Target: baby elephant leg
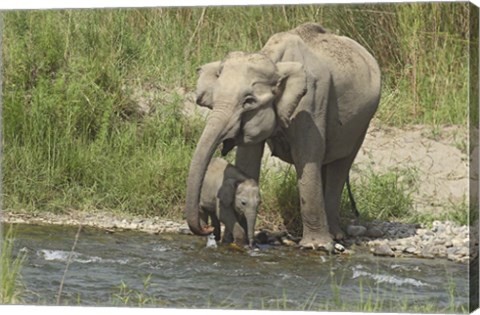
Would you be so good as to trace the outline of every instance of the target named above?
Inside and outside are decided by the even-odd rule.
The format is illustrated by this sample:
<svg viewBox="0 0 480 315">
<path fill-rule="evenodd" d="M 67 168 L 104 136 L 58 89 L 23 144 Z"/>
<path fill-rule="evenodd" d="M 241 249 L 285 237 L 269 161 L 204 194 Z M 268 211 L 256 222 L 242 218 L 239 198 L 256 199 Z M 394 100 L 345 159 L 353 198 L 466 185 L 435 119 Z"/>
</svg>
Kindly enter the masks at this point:
<svg viewBox="0 0 480 315">
<path fill-rule="evenodd" d="M 218 241 L 221 239 L 221 232 L 220 223 L 216 215 L 211 215 L 211 219 L 214 230 L 215 240 Z"/>
<path fill-rule="evenodd" d="M 219 207 L 218 216 L 220 221 L 224 223 L 225 229 L 223 239 L 223 243 L 230 243 L 234 242 L 240 245 L 243 245 L 247 243 L 246 233 L 244 229 L 238 221 L 231 206 L 227 206 L 219 202 Z"/>
</svg>

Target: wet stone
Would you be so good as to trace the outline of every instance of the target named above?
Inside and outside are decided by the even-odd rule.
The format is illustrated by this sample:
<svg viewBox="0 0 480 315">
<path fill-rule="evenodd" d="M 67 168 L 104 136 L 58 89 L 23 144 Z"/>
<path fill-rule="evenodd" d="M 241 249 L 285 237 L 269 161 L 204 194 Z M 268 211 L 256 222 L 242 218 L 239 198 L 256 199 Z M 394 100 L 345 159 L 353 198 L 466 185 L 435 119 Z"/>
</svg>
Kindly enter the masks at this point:
<svg viewBox="0 0 480 315">
<path fill-rule="evenodd" d="M 190 230 L 189 228 L 185 228 L 183 227 L 179 229 L 179 233 L 182 234 L 187 235 L 191 235 L 193 234 Z"/>
<path fill-rule="evenodd" d="M 440 245 L 436 245 L 438 246 L 434 246 L 431 250 L 432 254 L 439 257 L 445 257 L 447 256 L 447 252 L 445 247 Z"/>
<path fill-rule="evenodd" d="M 376 238 L 382 237 L 384 235 L 383 231 L 376 227 L 370 227 L 366 232 L 365 234 L 367 237 Z"/>
<path fill-rule="evenodd" d="M 383 244 L 385 245 L 378 245 L 371 249 L 372 253 L 376 256 L 394 257 L 395 255 L 390 246 Z"/>
<path fill-rule="evenodd" d="M 359 225 L 349 225 L 346 231 L 348 235 L 354 237 L 363 236 L 367 230 L 366 227 Z"/>
<path fill-rule="evenodd" d="M 415 247 L 411 246 L 410 247 L 406 247 L 403 251 L 405 253 L 409 254 L 413 254 L 418 250 Z"/>
<path fill-rule="evenodd" d="M 422 258 L 433 259 L 434 257 L 434 255 L 427 249 L 423 249 L 419 254 L 418 256 Z"/>
</svg>

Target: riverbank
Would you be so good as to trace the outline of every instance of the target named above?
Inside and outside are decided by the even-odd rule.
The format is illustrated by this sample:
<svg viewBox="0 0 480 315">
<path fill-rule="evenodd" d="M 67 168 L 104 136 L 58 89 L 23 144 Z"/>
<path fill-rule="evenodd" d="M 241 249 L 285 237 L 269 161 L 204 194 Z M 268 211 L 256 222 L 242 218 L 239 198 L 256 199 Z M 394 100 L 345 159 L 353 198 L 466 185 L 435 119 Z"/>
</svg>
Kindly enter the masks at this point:
<svg viewBox="0 0 480 315">
<path fill-rule="evenodd" d="M 467 204 L 469 184 L 478 181 L 478 169 L 469 169 L 469 163 L 478 164 L 478 146 L 468 147 L 468 130 L 460 126 L 445 126 L 437 130 L 421 125 L 398 128 L 385 126 L 375 119 L 369 129 L 363 145 L 352 168 L 352 183 L 362 219 L 356 223 L 353 219 L 346 228 L 347 236 L 343 243 L 346 253 L 369 250 L 374 255 L 397 257 L 419 257 L 427 259 L 439 258 L 467 264 L 478 252 L 478 228 L 471 234 L 466 222 L 477 219 L 469 211 Z M 65 211 L 61 214 L 44 211 L 6 211 L 1 216 L 1 221 L 7 223 L 45 224 L 94 227 L 113 233 L 129 230 L 141 231 L 151 234 L 172 233 L 191 234 L 186 222 L 182 220 L 177 209 L 168 215 L 153 216 L 147 213 L 140 215 L 122 211 L 117 212 L 89 210 Z M 263 209 L 259 214 L 258 229 L 277 232 L 286 228 L 282 223 L 282 207 L 286 206 L 280 201 L 265 200 Z M 182 116 L 190 120 L 194 118 L 203 119 L 209 112 L 194 105 L 193 94 L 179 91 L 183 98 Z M 288 174 L 288 165 L 273 157 L 267 148 L 263 162 L 271 173 Z M 295 238 L 270 237 L 271 243 L 295 245 Z M 287 196 L 291 191 L 275 191 L 268 180 L 262 187 L 270 192 L 263 196 L 282 194 Z M 403 196 L 403 205 L 392 196 Z M 284 180 L 279 185 L 285 188 L 289 183 Z M 381 201 L 369 200 L 369 194 Z M 380 176 L 387 175 L 384 182 Z M 288 204 L 287 208 L 296 206 Z M 395 175 L 390 180 L 389 175 Z"/>
<path fill-rule="evenodd" d="M 349 225 L 346 230 L 347 235 L 343 243 L 346 254 L 354 254 L 356 250 L 368 250 L 374 255 L 396 258 L 418 257 L 428 259 L 440 258 L 462 263 L 468 263 L 478 252 L 478 229 L 470 234 L 469 226 L 461 226 L 450 221 L 443 222 L 435 220 L 430 228 L 420 224 L 412 224 L 393 222 L 372 221 L 367 223 Z M 192 234 L 185 222 L 163 219 L 158 217 L 148 218 L 133 216 L 118 216 L 109 213 L 93 212 L 78 212 L 67 214 L 37 213 L 36 214 L 4 212 L 1 216 L 1 223 L 20 224 L 79 226 L 79 225 L 101 229 L 108 233 L 116 233 L 128 230 L 134 230 L 156 235 L 164 233 L 183 234 Z M 270 238 L 270 242 L 275 245 L 297 245 L 293 241 L 282 241 L 289 239 L 279 237 L 278 239 Z"/>
</svg>

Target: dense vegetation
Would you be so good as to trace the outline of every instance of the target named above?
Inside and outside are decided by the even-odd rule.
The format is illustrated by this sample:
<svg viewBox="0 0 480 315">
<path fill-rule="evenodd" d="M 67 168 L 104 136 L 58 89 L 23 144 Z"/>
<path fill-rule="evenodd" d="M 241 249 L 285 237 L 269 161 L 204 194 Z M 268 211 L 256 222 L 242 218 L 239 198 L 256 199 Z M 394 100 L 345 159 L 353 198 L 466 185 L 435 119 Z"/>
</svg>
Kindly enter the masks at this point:
<svg viewBox="0 0 480 315">
<path fill-rule="evenodd" d="M 467 123 L 468 111 L 469 3 L 405 3 L 398 4 L 280 6 L 132 9 L 21 11 L 3 13 L 3 205 L 5 210 L 48 211 L 57 212 L 102 210 L 180 218 L 189 162 L 203 123 L 185 118 L 180 114 L 184 94 L 174 91 L 195 89 L 196 67 L 204 63 L 222 58 L 230 50 L 257 51 L 273 33 L 286 30 L 308 21 L 318 22 L 334 32 L 352 37 L 370 50 L 380 63 L 384 77 L 382 102 L 377 117 L 381 123 L 400 126 L 417 123 L 433 125 L 454 124 L 463 125 Z M 290 188 L 282 187 L 281 182 L 294 183 L 289 174 L 265 176 L 263 209 L 277 209 Z M 139 103 L 145 105 L 147 110 L 139 111 Z M 283 189 L 283 196 L 274 189 Z"/>
</svg>

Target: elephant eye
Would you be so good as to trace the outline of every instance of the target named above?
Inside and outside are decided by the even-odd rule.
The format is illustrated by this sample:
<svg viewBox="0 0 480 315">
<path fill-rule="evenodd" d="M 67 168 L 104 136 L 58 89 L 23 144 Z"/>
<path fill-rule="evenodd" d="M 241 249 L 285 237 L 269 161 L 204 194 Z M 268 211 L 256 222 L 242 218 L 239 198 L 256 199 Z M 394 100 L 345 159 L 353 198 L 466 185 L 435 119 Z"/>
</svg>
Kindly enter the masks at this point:
<svg viewBox="0 0 480 315">
<path fill-rule="evenodd" d="M 246 96 L 243 103 L 243 107 L 246 109 L 249 109 L 256 105 L 257 100 L 254 96 L 250 95 L 248 96 Z"/>
<path fill-rule="evenodd" d="M 241 205 L 245 206 L 247 204 L 245 200 L 242 200 L 241 203 Z"/>
</svg>

